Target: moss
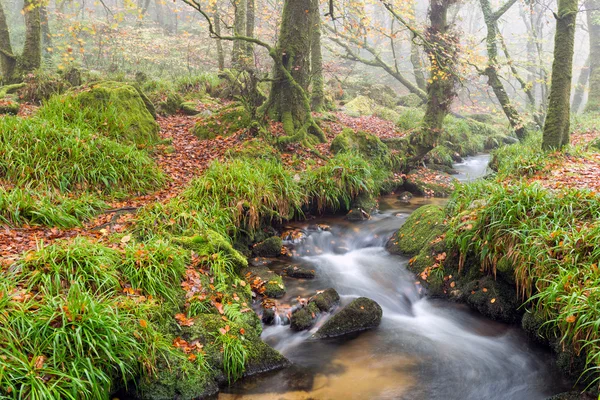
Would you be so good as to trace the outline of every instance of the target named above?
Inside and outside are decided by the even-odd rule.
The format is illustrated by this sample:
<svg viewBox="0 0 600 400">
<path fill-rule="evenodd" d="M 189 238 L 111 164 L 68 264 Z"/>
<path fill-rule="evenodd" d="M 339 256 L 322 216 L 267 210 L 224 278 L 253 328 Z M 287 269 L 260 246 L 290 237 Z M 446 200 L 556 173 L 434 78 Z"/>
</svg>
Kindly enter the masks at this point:
<svg viewBox="0 0 600 400">
<path fill-rule="evenodd" d="M 406 177 L 404 185 L 405 190 L 418 195 L 424 195 L 438 197 L 445 197 L 449 195 L 454 191 L 456 179 L 447 173 L 443 172 L 436 173 L 432 175 L 430 170 L 417 170 L 415 171 L 411 171 Z"/>
<path fill-rule="evenodd" d="M 282 368 L 289 365 L 289 361 L 277 351 L 259 339 L 254 339 L 247 344 L 248 352 L 248 360 L 244 376 L 249 376 Z"/>
<path fill-rule="evenodd" d="M 341 153 L 358 152 L 366 158 L 374 162 L 378 167 L 391 166 L 391 153 L 389 149 L 377 136 L 369 134 L 363 131 L 356 132 L 346 127 L 342 132 L 335 137 L 331 144 L 331 152 L 335 154 Z"/>
<path fill-rule="evenodd" d="M 306 307 L 299 309 L 292 313 L 290 321 L 290 326 L 292 330 L 299 331 L 310 329 L 314 325 L 319 314 L 319 310 L 318 306 L 314 303 L 309 303 Z"/>
<path fill-rule="evenodd" d="M 516 293 L 514 287 L 503 282 L 494 280 L 490 275 L 483 278 L 467 283 L 463 289 L 466 302 L 485 316 L 495 320 L 512 323 L 520 321 L 521 317 L 521 312 L 519 308 L 520 303 L 516 297 Z"/>
<path fill-rule="evenodd" d="M 461 157 L 457 153 L 447 147 L 443 145 L 438 145 L 427 154 L 426 157 L 428 163 L 452 167 L 456 159 Z"/>
<path fill-rule="evenodd" d="M 165 115 L 173 115 L 177 113 L 180 109 L 183 102 L 183 98 L 180 94 L 171 92 L 167 97 L 166 100 L 159 104 L 160 112 Z"/>
<path fill-rule="evenodd" d="M 380 306 L 373 300 L 364 297 L 360 297 L 354 300 L 340 311 L 327 320 L 314 336 L 316 338 L 323 338 L 334 337 L 370 329 L 377 327 L 381 322 L 383 312 Z"/>
<path fill-rule="evenodd" d="M 424 103 L 422 99 L 417 95 L 413 93 L 411 93 L 404 96 L 401 96 L 398 100 L 398 105 L 405 107 L 415 108 L 420 106 Z"/>
<path fill-rule="evenodd" d="M 193 116 L 199 114 L 199 112 L 196 108 L 196 103 L 191 101 L 185 101 L 180 104 L 180 110 L 186 115 L 187 115 Z"/>
<path fill-rule="evenodd" d="M 15 115 L 19 113 L 20 107 L 19 103 L 16 102 L 11 100 L 1 99 L 0 100 L 0 115 L 8 114 L 11 115 Z"/>
<path fill-rule="evenodd" d="M 364 96 L 359 96 L 344 105 L 344 111 L 349 115 L 354 117 L 358 117 L 367 115 L 371 115 L 374 113 L 377 106 L 376 102 L 368 97 Z"/>
<path fill-rule="evenodd" d="M 196 124 L 193 130 L 194 135 L 201 139 L 213 139 L 218 136 L 229 136 L 243 129 L 247 128 L 253 123 L 250 115 L 244 107 L 240 106 L 232 106 L 224 108 L 218 112 L 204 119 L 200 119 Z"/>
<path fill-rule="evenodd" d="M 261 257 L 276 257 L 280 255 L 283 244 L 281 238 L 277 236 L 273 236 L 268 238 L 261 242 L 254 245 L 252 250 L 255 255 Z"/>
<path fill-rule="evenodd" d="M 375 111 L 374 113 L 377 117 L 396 123 L 400 118 L 400 114 L 392 109 L 391 108 L 383 107 L 378 107 Z"/>
<path fill-rule="evenodd" d="M 335 306 L 339 303 L 340 299 L 339 295 L 335 289 L 329 288 L 324 291 L 317 294 L 310 299 L 309 303 L 315 304 L 320 311 L 325 312 L 331 311 Z"/>
<path fill-rule="evenodd" d="M 229 258 L 235 266 L 237 271 L 240 271 L 248 266 L 248 262 L 244 256 L 234 249 L 231 243 L 222 235 L 212 230 L 207 230 L 196 236 L 190 237 L 184 237 L 174 238 L 174 242 L 179 244 L 186 248 L 193 249 L 198 255 L 210 256 L 218 252 L 223 252 L 229 256 Z"/>
<path fill-rule="evenodd" d="M 374 84 L 365 87 L 361 91 L 363 95 L 369 98 L 379 105 L 387 108 L 391 108 L 395 106 L 398 101 L 398 97 L 396 93 L 390 86 L 382 84 Z"/>
<path fill-rule="evenodd" d="M 245 140 L 241 145 L 230 149 L 225 153 L 227 157 L 234 158 L 261 159 L 280 162 L 281 158 L 280 153 L 274 147 L 263 141 L 258 139 Z"/>
<path fill-rule="evenodd" d="M 401 131 L 406 132 L 418 129 L 424 116 L 424 111 L 419 108 L 405 108 L 400 111 L 400 117 L 396 124 L 397 128 Z"/>
<path fill-rule="evenodd" d="M 527 334 L 529 338 L 540 344 L 544 345 L 548 345 L 549 341 L 547 329 L 544 328 L 544 320 L 541 316 L 536 313 L 531 311 L 526 311 L 523 315 L 521 322 L 521 325 L 523 329 Z"/>
<path fill-rule="evenodd" d="M 265 286 L 265 290 L 264 294 L 268 297 L 273 298 L 278 298 L 283 297 L 286 291 L 283 281 L 281 276 L 275 274 L 266 282 Z"/>
<path fill-rule="evenodd" d="M 400 229 L 393 235 L 386 246 L 389 251 L 394 254 L 399 254 L 412 257 L 416 255 L 434 239 L 445 231 L 445 215 L 443 210 L 439 206 L 433 205 L 426 205 L 419 208 L 414 212 L 410 216 Z"/>
<path fill-rule="evenodd" d="M 285 293 L 285 286 L 281 276 L 272 271 L 267 266 L 251 266 L 241 271 L 241 275 L 245 277 L 249 276 L 251 281 L 258 278 L 263 281 L 265 290 L 263 294 L 268 297 L 275 298 L 282 297 Z"/>
</svg>

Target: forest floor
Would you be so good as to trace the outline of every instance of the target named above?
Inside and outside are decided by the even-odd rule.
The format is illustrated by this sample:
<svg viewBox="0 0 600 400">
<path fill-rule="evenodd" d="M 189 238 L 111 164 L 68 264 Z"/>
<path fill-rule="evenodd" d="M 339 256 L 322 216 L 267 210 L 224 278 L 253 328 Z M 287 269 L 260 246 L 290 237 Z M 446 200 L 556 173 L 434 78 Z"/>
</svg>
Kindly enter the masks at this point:
<svg viewBox="0 0 600 400">
<path fill-rule="evenodd" d="M 202 174 L 214 160 L 222 160 L 229 149 L 239 145 L 245 140 L 243 130 L 229 137 L 218 137 L 214 139 L 200 140 L 191 133 L 198 117 L 177 114 L 168 117 L 159 116 L 157 120 L 160 126 L 160 137 L 171 144 L 161 145 L 153 155 L 160 169 L 169 177 L 166 185 L 156 192 L 120 201 L 110 201 L 110 209 L 100 214 L 80 227 L 65 229 L 42 226 L 0 227 L 0 259 L 8 265 L 20 257 L 22 253 L 36 248 L 41 245 L 46 246 L 57 240 L 85 236 L 101 241 L 111 233 L 125 232 L 133 222 L 136 210 L 152 202 L 165 202 L 178 195 L 192 179 Z M 314 146 L 323 157 L 298 144 L 291 144 L 281 151 L 282 163 L 298 171 L 306 169 L 308 159 L 312 165 L 319 166 L 326 164 L 326 159 L 332 156 L 329 150 L 333 138 L 345 128 L 360 130 L 385 138 L 402 136 L 393 123 L 374 116 L 364 117 L 351 117 L 341 112 L 337 112 L 337 122 L 326 122 L 323 127 L 328 142 Z M 37 107 L 27 104 L 22 106 L 19 116 L 26 117 L 35 114 Z M 284 135 L 282 123 L 272 123 L 269 129 L 274 136 Z M 199 105 L 199 109 L 203 109 L 204 105 Z"/>
</svg>

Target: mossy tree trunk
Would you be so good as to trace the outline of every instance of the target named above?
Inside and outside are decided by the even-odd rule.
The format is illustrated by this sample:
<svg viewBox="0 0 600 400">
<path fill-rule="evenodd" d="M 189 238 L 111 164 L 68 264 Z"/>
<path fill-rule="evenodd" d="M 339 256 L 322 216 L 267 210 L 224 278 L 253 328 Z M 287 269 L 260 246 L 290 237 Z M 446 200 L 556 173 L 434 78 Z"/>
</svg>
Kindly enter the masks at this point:
<svg viewBox="0 0 600 400">
<path fill-rule="evenodd" d="M 310 12 L 313 18 L 311 30 L 311 81 L 312 85 L 311 102 L 312 110 L 316 112 L 322 112 L 324 105 L 324 100 L 325 96 L 324 91 L 323 62 L 322 58 L 321 35 L 321 29 L 320 2 L 319 0 L 311 0 L 311 10 Z"/>
<path fill-rule="evenodd" d="M 589 57 L 588 57 L 579 75 L 578 81 L 575 87 L 575 91 L 572 102 L 571 107 L 571 111 L 576 114 L 579 110 L 583 101 L 585 90 L 587 87 L 588 82 L 590 73 L 590 61 Z"/>
<path fill-rule="evenodd" d="M 256 20 L 255 5 L 255 0 L 247 0 L 246 30 L 246 36 L 253 38 L 255 34 L 255 24 Z M 253 64 L 254 56 L 254 47 L 252 43 L 246 43 L 246 56 L 248 60 L 248 64 Z"/>
<path fill-rule="evenodd" d="M 44 57 L 47 59 L 51 59 L 51 52 L 47 50 L 53 47 L 52 35 L 50 28 L 48 15 L 47 6 L 44 5 L 40 7 L 41 30 L 42 38 L 42 45 Z"/>
<path fill-rule="evenodd" d="M 216 41 L 217 53 L 217 57 L 218 67 L 219 71 L 223 71 L 225 67 L 225 58 L 223 46 L 221 39 L 217 37 Z M 215 9 L 213 13 L 214 23 L 214 30 L 219 37 L 221 34 L 221 24 L 219 8 L 219 4 L 218 1 L 215 5 Z"/>
<path fill-rule="evenodd" d="M 41 64 L 41 25 L 40 12 L 41 4 L 35 0 L 25 0 L 23 8 L 23 13 L 25 20 L 25 41 L 22 54 L 18 56 L 13 53 L 10 43 L 10 34 L 3 9 L 0 7 L 0 52 L 2 55 L 2 72 L 3 78 L 6 83 L 13 83 L 22 81 L 24 75 L 39 68 Z"/>
<path fill-rule="evenodd" d="M 427 42 L 426 50 L 430 63 L 430 76 L 428 81 L 426 110 L 419 132 L 410 136 L 408 151 L 412 162 L 419 161 L 431 150 L 435 147 L 443 126 L 443 121 L 449 112 L 451 104 L 456 94 L 455 87 L 457 79 L 455 70 L 458 54 L 458 37 L 448 23 L 448 11 L 451 5 L 456 4 L 456 0 L 431 0 L 429 14 L 430 24 L 424 36 Z"/>
<path fill-rule="evenodd" d="M 590 69 L 589 86 L 589 92 L 588 101 L 585 108 L 585 112 L 596 112 L 600 111 L 600 0 L 586 0 L 585 4 L 588 27 L 590 47 L 589 62 Z"/>
<path fill-rule="evenodd" d="M 421 59 L 421 54 L 419 46 L 416 42 L 414 36 L 411 40 L 411 51 L 410 58 L 416 83 L 418 88 L 424 91 L 426 90 L 426 82 L 423 63 Z M 416 12 L 417 14 L 416 6 L 417 2 L 413 0 L 411 10 L 414 21 L 416 21 Z"/>
<path fill-rule="evenodd" d="M 272 118 L 282 122 L 287 136 L 281 139 L 281 143 L 303 141 L 307 138 L 307 134 L 314 134 L 320 141 L 324 141 L 325 137 L 312 118 L 308 89 L 310 78 L 310 71 L 311 27 L 314 20 L 312 14 L 314 9 L 311 5 L 312 0 L 286 0 L 283 9 L 278 45 L 271 50 L 271 55 L 275 62 L 274 76 L 269 99 L 265 106 Z"/>
<path fill-rule="evenodd" d="M 576 19 L 578 8 L 578 0 L 558 0 L 558 12 L 554 15 L 557 21 L 556 28 L 554 50 L 554 59 L 552 69 L 552 81 L 549 98 L 548 111 L 544 127 L 542 147 L 547 150 L 560 149 L 570 142 L 570 100 Z"/>
<path fill-rule="evenodd" d="M 511 102 L 498 73 L 500 66 L 498 60 L 498 48 L 497 44 L 498 30 L 497 22 L 504 14 L 517 0 L 509 0 L 495 12 L 493 11 L 489 0 L 479 0 L 484 17 L 484 21 L 487 28 L 486 45 L 488 57 L 488 64 L 483 73 L 487 76 L 488 82 L 501 106 L 511 126 L 519 139 L 523 139 L 526 135 L 525 125 L 517 110 Z"/>
<path fill-rule="evenodd" d="M 247 0 L 235 0 L 234 3 L 235 10 L 234 31 L 234 36 L 246 36 L 247 22 Z M 242 40 L 235 40 L 233 44 L 232 57 L 232 64 L 234 68 L 242 69 L 246 66 L 247 42 Z"/>
</svg>

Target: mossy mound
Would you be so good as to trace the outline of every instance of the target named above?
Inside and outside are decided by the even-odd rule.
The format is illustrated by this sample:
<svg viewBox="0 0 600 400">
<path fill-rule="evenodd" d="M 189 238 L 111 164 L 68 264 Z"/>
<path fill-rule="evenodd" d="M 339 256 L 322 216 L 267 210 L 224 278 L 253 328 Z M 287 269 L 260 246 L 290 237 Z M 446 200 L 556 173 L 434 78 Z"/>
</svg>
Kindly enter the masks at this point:
<svg viewBox="0 0 600 400">
<path fill-rule="evenodd" d="M 345 104 L 343 108 L 346 113 L 351 116 L 356 117 L 371 115 L 374 113 L 377 107 L 377 103 L 369 97 L 361 95 L 357 97 Z"/>
<path fill-rule="evenodd" d="M 417 95 L 413 93 L 412 93 L 399 97 L 397 104 L 404 107 L 409 107 L 413 108 L 418 107 L 424 103 L 424 101 Z"/>
<path fill-rule="evenodd" d="M 324 338 L 335 337 L 375 328 L 381 323 L 383 313 L 381 307 L 374 301 L 365 297 L 361 297 L 354 300 L 349 304 L 329 319 L 325 323 L 317 332 L 313 337 L 319 339 Z"/>
<path fill-rule="evenodd" d="M 330 150 L 333 154 L 354 152 L 359 153 L 376 164 L 381 167 L 391 165 L 391 153 L 389 149 L 377 136 L 361 131 L 355 131 L 346 127 L 342 132 L 335 137 L 331 144 Z"/>
<path fill-rule="evenodd" d="M 0 99 L 0 115 L 6 115 L 4 114 L 13 115 L 17 115 L 20 109 L 20 105 L 16 102 L 9 99 Z"/>
<path fill-rule="evenodd" d="M 396 123 L 400 118 L 400 113 L 399 113 L 391 108 L 385 107 L 379 107 L 375 109 L 374 115 L 382 119 L 392 122 Z"/>
<path fill-rule="evenodd" d="M 183 237 L 175 238 L 174 242 L 179 244 L 184 247 L 195 251 L 198 255 L 205 256 L 211 256 L 219 252 L 224 253 L 229 261 L 234 265 L 237 272 L 238 272 L 247 267 L 248 263 L 246 258 L 236 250 L 235 250 L 230 242 L 223 236 L 212 230 L 207 230 L 196 236 L 190 237 Z"/>
<path fill-rule="evenodd" d="M 307 330 L 311 328 L 315 323 L 319 314 L 319 309 L 315 303 L 310 303 L 306 307 L 298 309 L 292 313 L 290 321 L 290 326 L 292 330 L 297 331 Z"/>
<path fill-rule="evenodd" d="M 288 277 L 300 279 L 314 279 L 316 274 L 314 269 L 311 269 L 300 266 L 294 265 L 286 267 L 283 271 Z"/>
<path fill-rule="evenodd" d="M 281 255 L 281 251 L 283 244 L 282 239 L 278 236 L 273 236 L 254 245 L 252 249 L 253 254 L 260 257 L 277 257 Z"/>
<path fill-rule="evenodd" d="M 262 159 L 272 161 L 280 161 L 281 157 L 280 152 L 275 149 L 274 147 L 259 139 L 251 139 L 245 141 L 239 146 L 229 149 L 226 153 L 227 157 L 233 158 Z"/>
<path fill-rule="evenodd" d="M 61 118 L 77 126 L 88 126 L 94 130 L 101 132 L 113 139 L 123 142 L 141 145 L 150 145 L 159 142 L 159 127 L 154 118 L 155 112 L 151 102 L 147 98 L 139 89 L 126 83 L 110 81 L 101 81 L 87 86 L 83 86 L 73 89 L 62 96 L 54 97 L 40 109 L 39 114 L 42 118 L 51 119 Z"/>
<path fill-rule="evenodd" d="M 398 96 L 394 90 L 389 86 L 382 84 L 374 84 L 365 87 L 361 92 L 365 96 L 372 100 L 379 105 L 384 107 L 391 108 L 397 104 L 398 100 Z"/>
<path fill-rule="evenodd" d="M 255 287 L 261 286 L 260 293 L 272 298 L 281 298 L 285 293 L 286 289 L 281 276 L 272 271 L 267 266 L 251 266 L 240 271 L 242 276 L 248 278 L 251 282 L 258 279 L 262 282 L 262 286 L 254 284 Z"/>
<path fill-rule="evenodd" d="M 318 293 L 310 299 L 309 303 L 314 303 L 320 311 L 325 312 L 331 311 L 340 301 L 340 297 L 336 290 L 332 288 L 330 288 Z"/>
<path fill-rule="evenodd" d="M 452 167 L 454 162 L 457 162 L 461 160 L 461 157 L 458 153 L 444 145 L 438 145 L 427 154 L 425 158 L 428 163 L 450 167 Z"/>
<path fill-rule="evenodd" d="M 391 237 L 386 246 L 387 250 L 393 254 L 398 254 L 411 257 L 416 255 L 434 239 L 445 231 L 445 213 L 441 207 L 434 205 L 426 205 L 419 208 L 414 212 L 410 216 L 398 231 Z"/>
<path fill-rule="evenodd" d="M 227 137 L 243 129 L 247 128 L 253 123 L 250 115 L 244 107 L 240 106 L 233 106 L 231 107 L 225 107 L 218 112 L 206 118 L 201 119 L 198 121 L 193 129 L 193 134 L 202 140 L 213 139 L 219 136 Z"/>
</svg>

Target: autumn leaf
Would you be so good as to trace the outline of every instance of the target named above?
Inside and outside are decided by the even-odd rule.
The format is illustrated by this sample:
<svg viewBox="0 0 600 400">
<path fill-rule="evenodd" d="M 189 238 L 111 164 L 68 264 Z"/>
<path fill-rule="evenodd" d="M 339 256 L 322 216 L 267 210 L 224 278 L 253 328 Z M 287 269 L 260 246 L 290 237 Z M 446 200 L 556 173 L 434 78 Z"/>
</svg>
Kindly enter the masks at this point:
<svg viewBox="0 0 600 400">
<path fill-rule="evenodd" d="M 572 315 L 569 316 L 565 319 L 567 323 L 574 323 L 576 320 L 576 316 Z"/>
<path fill-rule="evenodd" d="M 139 323 L 142 328 L 147 328 L 148 325 L 146 320 L 142 319 L 141 320 L 140 318 Z"/>
</svg>

